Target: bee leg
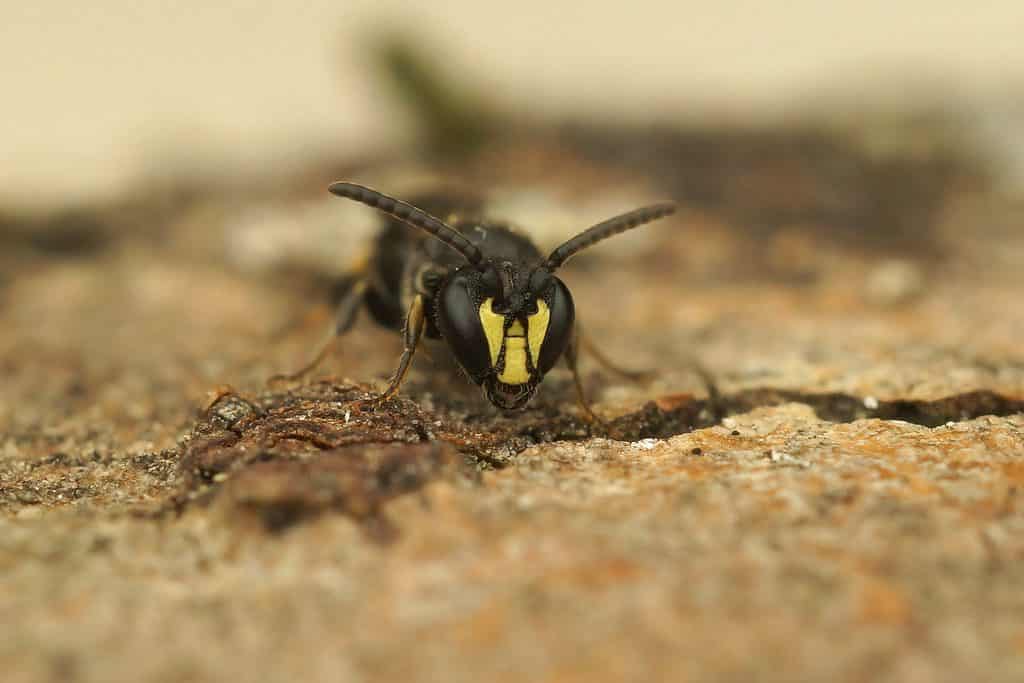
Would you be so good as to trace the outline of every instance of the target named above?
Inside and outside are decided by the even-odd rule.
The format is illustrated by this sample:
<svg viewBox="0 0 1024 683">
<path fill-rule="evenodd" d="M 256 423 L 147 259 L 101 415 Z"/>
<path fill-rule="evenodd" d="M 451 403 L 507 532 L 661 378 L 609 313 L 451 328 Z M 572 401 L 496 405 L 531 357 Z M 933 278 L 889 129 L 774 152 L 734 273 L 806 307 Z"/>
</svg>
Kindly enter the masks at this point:
<svg viewBox="0 0 1024 683">
<path fill-rule="evenodd" d="M 603 427 L 607 427 L 606 423 L 594 413 L 584 391 L 578 369 L 578 363 L 580 343 L 580 331 L 577 323 L 572 333 L 564 355 L 568 367 L 572 375 L 579 405 L 583 409 L 585 418 L 591 423 L 595 423 Z"/>
<path fill-rule="evenodd" d="M 657 373 L 646 370 L 637 370 L 620 367 L 596 347 L 588 335 L 585 335 L 577 322 L 577 327 L 580 346 L 597 361 L 600 366 L 606 370 L 627 380 L 639 383 L 653 380 Z"/>
<path fill-rule="evenodd" d="M 580 345 L 605 369 L 614 374 L 635 382 L 645 382 L 653 380 L 656 376 L 656 372 L 650 371 L 626 369 L 618 366 L 600 351 L 593 343 L 588 336 L 579 331 Z M 721 396 L 714 378 L 710 371 L 695 358 L 691 357 L 688 361 L 689 366 L 701 380 L 708 394 L 707 405 L 713 419 L 717 422 L 721 420 L 724 414 L 721 402 Z M 580 323 L 576 322 L 577 329 Z"/>
<path fill-rule="evenodd" d="M 354 324 L 358 312 L 362 306 L 368 285 L 368 281 L 364 277 L 354 281 L 343 297 L 337 308 L 334 321 L 324 340 L 320 342 L 318 351 L 308 363 L 295 372 L 276 374 L 268 379 L 268 383 L 299 380 L 314 370 L 331 352 L 337 338 L 348 332 Z"/>
<path fill-rule="evenodd" d="M 424 296 L 416 295 L 409 310 L 403 330 L 403 342 L 404 348 L 397 368 L 386 390 L 378 397 L 372 401 L 379 404 L 393 397 L 398 391 L 407 374 L 417 347 L 425 329 Z"/>
<path fill-rule="evenodd" d="M 708 396 L 706 406 L 711 416 L 715 423 L 720 422 L 726 415 L 725 409 L 719 389 L 714 377 L 706 367 L 694 358 L 690 358 L 690 364 L 692 369 L 701 379 L 705 386 Z"/>
</svg>

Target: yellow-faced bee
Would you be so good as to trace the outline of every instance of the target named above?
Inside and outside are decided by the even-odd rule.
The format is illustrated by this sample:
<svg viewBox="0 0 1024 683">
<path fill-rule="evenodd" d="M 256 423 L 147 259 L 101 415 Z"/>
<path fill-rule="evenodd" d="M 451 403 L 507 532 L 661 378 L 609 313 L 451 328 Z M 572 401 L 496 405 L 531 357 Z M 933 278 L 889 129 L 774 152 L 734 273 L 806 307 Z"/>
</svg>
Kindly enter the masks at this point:
<svg viewBox="0 0 1024 683">
<path fill-rule="evenodd" d="M 339 306 L 333 336 L 340 336 L 350 329 L 357 313 L 364 305 L 378 323 L 402 332 L 404 348 L 396 371 L 380 400 L 394 396 L 403 382 L 422 336 L 444 340 L 459 366 L 472 381 L 482 387 L 491 404 L 505 410 L 521 409 L 532 398 L 545 374 L 564 356 L 572 375 L 582 407 L 592 416 L 582 390 L 577 367 L 580 342 L 573 299 L 566 285 L 553 273 L 576 253 L 602 240 L 673 213 L 677 206 L 669 201 L 637 209 L 592 226 L 559 246 L 545 258 L 531 240 L 506 224 L 483 218 L 478 206 L 441 197 L 425 197 L 421 203 L 446 216 L 447 222 L 413 205 L 356 184 L 337 182 L 328 188 L 333 194 L 366 204 L 391 217 L 377 237 L 376 247 L 364 272 L 357 274 Z M 324 356 L 330 345 L 326 345 L 309 365 L 287 378 L 296 378 L 310 371 Z"/>
</svg>

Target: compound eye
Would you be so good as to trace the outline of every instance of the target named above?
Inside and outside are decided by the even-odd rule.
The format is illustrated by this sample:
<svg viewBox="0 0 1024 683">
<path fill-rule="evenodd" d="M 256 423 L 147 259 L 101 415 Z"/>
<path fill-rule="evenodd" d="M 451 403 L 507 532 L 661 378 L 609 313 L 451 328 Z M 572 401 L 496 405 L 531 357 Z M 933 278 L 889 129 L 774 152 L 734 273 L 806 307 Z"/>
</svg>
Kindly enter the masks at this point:
<svg viewBox="0 0 1024 683">
<path fill-rule="evenodd" d="M 549 320 L 545 336 L 541 346 L 537 364 L 540 373 L 547 373 L 555 364 L 564 352 L 572 335 L 575 317 L 574 303 L 568 288 L 556 277 L 550 276 L 553 283 L 548 298 Z"/>
<path fill-rule="evenodd" d="M 443 287 L 436 301 L 438 328 L 459 363 L 476 383 L 481 383 L 491 369 L 491 356 L 487 339 L 481 324 L 478 299 L 472 293 L 477 290 L 472 278 L 462 273 L 456 273 Z"/>
</svg>

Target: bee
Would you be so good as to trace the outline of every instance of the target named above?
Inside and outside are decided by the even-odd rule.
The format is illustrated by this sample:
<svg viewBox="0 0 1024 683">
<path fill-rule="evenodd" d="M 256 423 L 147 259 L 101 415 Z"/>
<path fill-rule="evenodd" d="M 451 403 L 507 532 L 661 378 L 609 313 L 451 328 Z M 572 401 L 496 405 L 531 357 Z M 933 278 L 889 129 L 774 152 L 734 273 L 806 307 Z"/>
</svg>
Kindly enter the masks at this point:
<svg viewBox="0 0 1024 683">
<path fill-rule="evenodd" d="M 543 378 L 563 357 L 572 375 L 579 401 L 589 418 L 597 419 L 587 402 L 577 368 L 581 339 L 572 294 L 555 272 L 573 255 L 607 238 L 675 213 L 676 203 L 664 202 L 640 208 L 591 226 L 554 249 L 546 258 L 532 241 L 506 223 L 484 218 L 478 203 L 439 196 L 425 198 L 420 204 L 437 208 L 447 221 L 413 205 L 358 184 L 337 181 L 328 188 L 332 194 L 371 206 L 390 218 L 378 235 L 373 253 L 363 270 L 351 276 L 350 286 L 339 304 L 331 336 L 309 364 L 297 372 L 271 379 L 297 379 L 315 368 L 325 356 L 334 340 L 350 330 L 359 310 L 365 307 L 379 324 L 402 332 L 403 349 L 397 368 L 379 402 L 397 395 L 423 337 L 443 340 L 466 377 L 481 388 L 492 405 L 507 411 L 521 409 L 533 398 Z M 588 345 L 588 349 L 607 366 L 611 363 Z"/>
</svg>

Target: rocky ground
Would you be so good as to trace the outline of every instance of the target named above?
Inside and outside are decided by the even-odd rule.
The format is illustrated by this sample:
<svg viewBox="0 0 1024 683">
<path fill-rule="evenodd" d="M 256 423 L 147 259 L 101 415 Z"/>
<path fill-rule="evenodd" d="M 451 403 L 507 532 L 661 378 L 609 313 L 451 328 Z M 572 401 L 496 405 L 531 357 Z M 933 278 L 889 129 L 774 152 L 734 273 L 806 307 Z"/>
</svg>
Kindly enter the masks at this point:
<svg viewBox="0 0 1024 683">
<path fill-rule="evenodd" d="M 999 188 L 996 174 L 946 133 L 882 152 L 850 131 L 819 127 L 633 129 L 527 126 L 508 140 L 453 151 L 435 139 L 446 161 L 425 173 L 393 161 L 323 164 L 271 187 L 149 185 L 118 202 L 54 216 L 5 216 L 0 234 L 0 667 L 5 681 L 408 680 L 670 680 L 1008 681 L 1024 679 L 1024 336 L 1022 203 Z M 329 321 L 332 284 L 370 242 L 373 212 L 326 195 L 325 184 L 343 177 L 399 193 L 441 179 L 490 188 L 495 212 L 521 223 L 546 246 L 601 218 L 652 199 L 678 198 L 683 212 L 582 255 L 564 272 L 590 336 L 623 365 L 655 371 L 647 381 L 626 383 L 585 359 L 584 375 L 604 427 L 581 419 L 568 375 L 557 370 L 523 414 L 499 415 L 445 368 L 443 347 L 428 349 L 400 397 L 373 411 L 358 403 L 386 379 L 400 352 L 397 336 L 364 318 L 308 383 L 267 387 L 267 377 L 305 361 Z M 720 396 L 709 396 L 694 360 L 714 376 Z"/>
</svg>

